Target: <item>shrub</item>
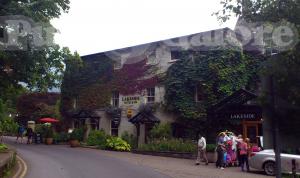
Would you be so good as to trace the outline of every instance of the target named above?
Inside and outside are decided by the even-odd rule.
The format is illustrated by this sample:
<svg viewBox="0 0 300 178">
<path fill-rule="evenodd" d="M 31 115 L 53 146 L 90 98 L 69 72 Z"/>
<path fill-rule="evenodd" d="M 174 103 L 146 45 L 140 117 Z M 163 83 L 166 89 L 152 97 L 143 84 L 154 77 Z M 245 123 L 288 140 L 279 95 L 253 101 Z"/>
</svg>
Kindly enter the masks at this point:
<svg viewBox="0 0 300 178">
<path fill-rule="evenodd" d="M 157 139 L 168 139 L 172 137 L 172 132 L 171 125 L 168 123 L 164 123 L 166 124 L 157 124 L 151 129 L 150 133 L 150 137 L 152 140 Z"/>
<path fill-rule="evenodd" d="M 121 137 L 123 140 L 130 144 L 131 148 L 136 148 L 137 146 L 137 136 L 136 138 L 133 134 L 129 134 L 126 130 L 125 133 L 124 131 Z"/>
<path fill-rule="evenodd" d="M 130 145 L 125 141 L 118 137 L 111 137 L 106 140 L 106 149 L 117 151 L 130 151 L 131 149 Z"/>
<path fill-rule="evenodd" d="M 67 142 L 69 139 L 68 133 L 62 132 L 58 133 L 54 133 L 54 137 L 53 135 L 54 140 L 58 143 L 65 142 Z"/>
<path fill-rule="evenodd" d="M 87 145 L 92 146 L 98 146 L 102 149 L 104 149 L 105 148 L 107 136 L 103 130 L 98 131 L 94 130 L 92 131 L 91 131 L 88 137 L 87 141 Z"/>
<path fill-rule="evenodd" d="M 54 137 L 54 135 L 53 131 L 51 127 L 52 126 L 47 123 L 44 124 L 36 124 L 35 128 L 35 132 L 38 133 L 40 133 L 43 138 L 50 138 Z"/>
<path fill-rule="evenodd" d="M 50 126 L 46 127 L 47 128 L 45 134 L 45 138 L 53 138 L 54 134 L 52 127 L 48 127 Z"/>
<path fill-rule="evenodd" d="M 171 139 L 167 140 L 156 140 L 146 144 L 139 145 L 139 146 L 138 150 L 143 151 L 165 151 L 182 152 L 186 152 L 195 153 L 197 150 L 197 144 L 191 141 L 185 141 L 182 139 Z"/>
<path fill-rule="evenodd" d="M 8 150 L 8 147 L 4 144 L 0 144 L 0 152 L 2 152 Z"/>
<path fill-rule="evenodd" d="M 82 141 L 84 136 L 84 129 L 82 128 L 76 128 L 76 130 L 75 128 L 71 134 L 70 133 L 70 138 L 71 140 L 75 140 Z"/>
<path fill-rule="evenodd" d="M 18 125 L 12 118 L 8 117 L 4 116 L 6 117 L 0 118 L 0 132 L 1 130 L 4 134 L 8 135 L 12 135 L 16 134 L 18 129 Z"/>
<path fill-rule="evenodd" d="M 206 151 L 209 152 L 215 152 L 216 146 L 216 144 L 207 144 L 206 147 Z"/>
</svg>

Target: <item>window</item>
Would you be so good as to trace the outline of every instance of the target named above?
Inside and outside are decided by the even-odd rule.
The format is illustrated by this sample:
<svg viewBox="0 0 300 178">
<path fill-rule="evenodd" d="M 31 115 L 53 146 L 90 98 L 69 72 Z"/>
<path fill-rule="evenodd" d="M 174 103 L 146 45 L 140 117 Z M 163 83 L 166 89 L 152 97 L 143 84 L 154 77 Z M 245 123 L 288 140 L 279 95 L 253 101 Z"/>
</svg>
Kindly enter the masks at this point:
<svg viewBox="0 0 300 178">
<path fill-rule="evenodd" d="M 171 51 L 171 60 L 177 60 L 181 59 L 182 55 L 183 54 L 179 51 Z"/>
<path fill-rule="evenodd" d="M 118 136 L 118 131 L 119 121 L 115 120 L 111 120 L 111 136 Z"/>
<path fill-rule="evenodd" d="M 148 88 L 147 91 L 147 103 L 154 103 L 155 101 L 155 88 Z"/>
<path fill-rule="evenodd" d="M 4 38 L 4 28 L 2 27 L 0 27 L 0 38 Z"/>
<path fill-rule="evenodd" d="M 114 91 L 112 94 L 112 106 L 115 107 L 119 107 L 119 92 L 118 91 Z"/>
<path fill-rule="evenodd" d="M 24 25 L 21 23 L 19 23 L 19 33 L 22 33 L 24 30 Z"/>
<path fill-rule="evenodd" d="M 203 91 L 200 85 L 198 85 L 195 90 L 195 101 L 198 102 L 202 101 L 204 99 L 203 92 Z"/>
<path fill-rule="evenodd" d="M 115 70 L 123 68 L 122 67 L 122 65 L 121 60 L 117 60 L 116 62 L 115 60 L 114 67 Z"/>
<path fill-rule="evenodd" d="M 150 65 L 154 65 L 158 63 L 158 61 L 155 54 L 153 54 L 149 56 L 147 60 L 147 64 Z"/>
<path fill-rule="evenodd" d="M 215 42 L 215 36 L 216 38 L 215 30 L 212 30 L 211 33 L 211 42 Z"/>
<path fill-rule="evenodd" d="M 73 109 L 77 109 L 77 97 L 73 99 Z"/>
</svg>

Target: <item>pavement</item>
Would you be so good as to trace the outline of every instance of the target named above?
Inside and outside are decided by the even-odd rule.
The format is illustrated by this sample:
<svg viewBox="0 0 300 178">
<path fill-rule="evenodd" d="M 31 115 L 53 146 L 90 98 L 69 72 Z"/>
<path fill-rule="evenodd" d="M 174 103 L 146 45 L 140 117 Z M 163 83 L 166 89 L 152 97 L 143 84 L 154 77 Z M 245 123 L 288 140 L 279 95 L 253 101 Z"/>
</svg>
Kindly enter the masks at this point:
<svg viewBox="0 0 300 178">
<path fill-rule="evenodd" d="M 223 178 L 268 178 L 263 173 L 255 171 L 249 173 L 240 171 L 239 167 L 226 168 L 222 170 L 215 168 L 214 164 L 194 166 L 195 161 L 193 160 L 172 158 L 155 156 L 143 155 L 124 152 L 118 152 L 108 151 L 86 148 L 71 148 L 66 145 L 34 145 L 18 144 L 14 143 L 14 138 L 6 138 L 4 141 L 16 147 L 19 155 L 24 159 L 27 164 L 28 170 L 27 174 L 25 178 L 107 178 L 151 178 Z"/>
<path fill-rule="evenodd" d="M 250 172 L 241 172 L 240 167 L 232 167 L 226 168 L 223 170 L 215 168 L 215 164 L 211 163 L 207 166 L 204 163 L 198 166 L 195 165 L 195 160 L 183 159 L 165 157 L 144 155 L 130 153 L 124 152 L 115 152 L 100 150 L 96 150 L 106 156 L 113 157 L 126 161 L 133 164 L 143 166 L 150 167 L 157 171 L 161 173 L 169 176 L 173 178 L 267 178 L 271 177 L 263 174 L 263 172 L 253 170 Z"/>
</svg>

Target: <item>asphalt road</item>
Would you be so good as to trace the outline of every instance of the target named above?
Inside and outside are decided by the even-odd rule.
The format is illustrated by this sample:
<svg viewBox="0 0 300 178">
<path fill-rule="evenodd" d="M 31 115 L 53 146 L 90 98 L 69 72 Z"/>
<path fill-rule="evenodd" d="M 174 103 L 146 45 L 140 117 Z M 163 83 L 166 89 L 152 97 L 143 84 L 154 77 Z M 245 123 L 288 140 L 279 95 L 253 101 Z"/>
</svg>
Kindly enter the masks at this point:
<svg viewBox="0 0 300 178">
<path fill-rule="evenodd" d="M 15 143 L 15 138 L 8 137 L 4 139 L 6 143 L 11 145 L 16 148 L 18 153 L 25 161 L 28 167 L 26 178 L 168 178 L 168 176 L 159 173 L 150 168 L 136 165 L 130 163 L 114 157 L 105 156 L 97 150 L 81 148 L 71 148 L 65 145 L 34 145 L 36 144 L 31 145 Z"/>
</svg>

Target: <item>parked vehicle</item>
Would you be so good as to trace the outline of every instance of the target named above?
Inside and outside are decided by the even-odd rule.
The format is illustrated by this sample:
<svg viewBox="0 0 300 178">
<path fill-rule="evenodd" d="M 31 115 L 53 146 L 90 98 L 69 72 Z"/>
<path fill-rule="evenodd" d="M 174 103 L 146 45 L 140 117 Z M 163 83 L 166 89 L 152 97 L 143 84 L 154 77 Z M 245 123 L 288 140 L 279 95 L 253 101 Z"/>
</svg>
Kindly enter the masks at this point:
<svg viewBox="0 0 300 178">
<path fill-rule="evenodd" d="M 250 167 L 258 170 L 262 170 L 268 175 L 274 176 L 276 172 L 275 155 L 274 150 L 270 149 L 269 150 L 265 150 L 258 152 L 251 153 L 251 157 L 249 159 L 249 163 Z M 292 160 L 295 159 L 296 161 L 296 170 L 297 174 L 300 174 L 300 155 L 284 154 L 282 152 L 281 157 L 281 168 L 283 173 L 292 173 Z"/>
</svg>

